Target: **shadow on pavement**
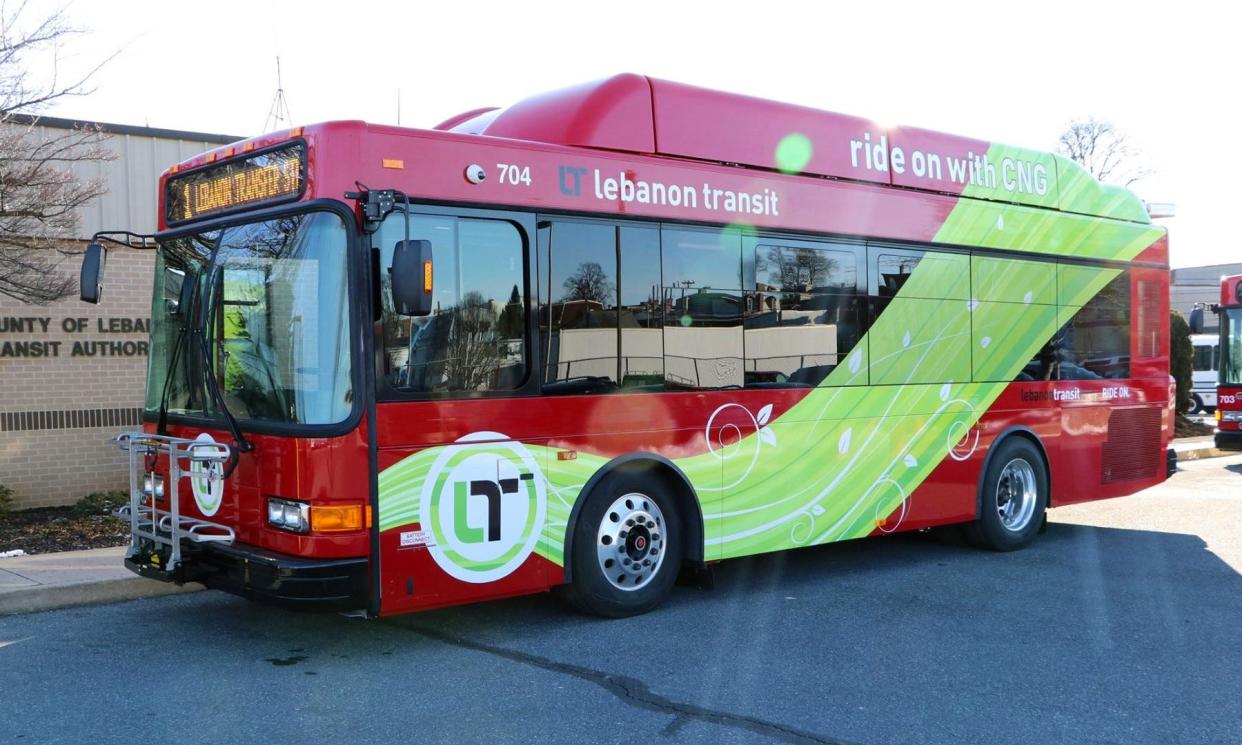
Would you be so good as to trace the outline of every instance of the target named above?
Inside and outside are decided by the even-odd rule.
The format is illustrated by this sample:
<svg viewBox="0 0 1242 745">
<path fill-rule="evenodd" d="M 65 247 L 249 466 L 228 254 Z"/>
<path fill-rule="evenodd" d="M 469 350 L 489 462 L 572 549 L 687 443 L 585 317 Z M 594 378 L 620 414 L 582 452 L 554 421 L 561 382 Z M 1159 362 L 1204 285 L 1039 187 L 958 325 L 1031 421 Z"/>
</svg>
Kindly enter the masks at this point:
<svg viewBox="0 0 1242 745">
<path fill-rule="evenodd" d="M 468 730 L 479 737 L 502 730 L 521 712 L 520 731 L 559 741 L 618 715 L 637 719 L 645 732 L 712 742 L 724 731 L 741 741 L 832 742 L 1118 742 L 1238 741 L 1241 643 L 1235 629 L 1242 614 L 1242 577 L 1190 535 L 1052 523 L 1029 549 L 1011 553 L 982 552 L 927 533 L 870 539 L 720 563 L 711 592 L 679 585 L 665 604 L 646 616 L 609 621 L 582 616 L 546 596 L 527 597 L 374 621 L 287 611 L 212 592 L 4 619 L 4 638 L 30 639 L 0 650 L 0 690 L 10 691 L 19 730 L 73 738 L 78 708 L 88 716 L 96 690 L 145 691 L 154 681 L 177 680 L 179 706 L 154 716 L 155 731 L 172 737 L 183 718 L 214 722 L 217 739 L 246 740 L 217 716 L 220 705 L 262 722 L 273 690 L 285 701 L 348 701 L 351 722 L 375 722 L 372 738 L 399 737 L 408 719 L 434 742 Z M 72 669 L 73 686 L 57 677 Z"/>
</svg>

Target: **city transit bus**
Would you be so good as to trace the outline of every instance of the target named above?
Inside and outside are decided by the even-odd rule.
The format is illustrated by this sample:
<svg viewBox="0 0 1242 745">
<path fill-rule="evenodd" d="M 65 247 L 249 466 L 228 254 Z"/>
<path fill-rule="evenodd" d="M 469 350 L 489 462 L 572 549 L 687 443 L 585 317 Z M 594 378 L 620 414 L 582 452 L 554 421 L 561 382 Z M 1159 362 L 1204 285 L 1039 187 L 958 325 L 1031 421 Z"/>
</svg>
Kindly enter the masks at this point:
<svg viewBox="0 0 1242 745">
<path fill-rule="evenodd" d="M 1222 276 L 1220 303 L 1215 309 L 1219 315 L 1219 343 L 1220 357 L 1215 416 L 1216 420 L 1215 443 L 1217 448 L 1229 450 L 1242 450 L 1242 275 Z"/>
<path fill-rule="evenodd" d="M 145 426 L 116 439 L 130 454 L 132 543 L 125 564 L 140 574 L 298 606 L 385 615 L 563 587 L 575 607 L 609 617 L 648 611 L 666 596 L 678 573 L 737 557 L 955 523 L 980 547 L 1011 551 L 1034 539 L 1049 506 L 1130 494 L 1164 480 L 1170 421 L 1167 237 L 1131 192 L 1099 184 L 1079 166 L 1057 155 L 708 90 L 629 74 L 458 116 L 428 131 L 341 120 L 257 137 L 192 158 L 162 175 Z M 105 252 L 95 242 L 83 262 L 82 298 L 97 301 Z"/>
</svg>

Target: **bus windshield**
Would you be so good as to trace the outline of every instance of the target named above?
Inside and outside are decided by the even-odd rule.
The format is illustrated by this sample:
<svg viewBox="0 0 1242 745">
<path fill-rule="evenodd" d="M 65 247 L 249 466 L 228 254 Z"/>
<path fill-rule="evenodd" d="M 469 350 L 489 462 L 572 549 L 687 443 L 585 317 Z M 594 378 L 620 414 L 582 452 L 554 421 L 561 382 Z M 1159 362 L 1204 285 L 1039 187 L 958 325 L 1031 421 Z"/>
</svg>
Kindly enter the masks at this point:
<svg viewBox="0 0 1242 745">
<path fill-rule="evenodd" d="M 215 417 L 223 414 L 211 392 L 209 376 L 213 376 L 223 404 L 236 419 L 312 425 L 338 423 L 348 418 L 353 402 L 349 339 L 346 232 L 342 219 L 329 212 L 311 212 L 177 237 L 160 242 L 152 307 L 152 343 L 148 371 L 146 411 L 159 412 L 162 403 L 168 414 Z"/>
<path fill-rule="evenodd" d="M 1242 306 L 1221 310 L 1220 385 L 1242 385 Z"/>
</svg>

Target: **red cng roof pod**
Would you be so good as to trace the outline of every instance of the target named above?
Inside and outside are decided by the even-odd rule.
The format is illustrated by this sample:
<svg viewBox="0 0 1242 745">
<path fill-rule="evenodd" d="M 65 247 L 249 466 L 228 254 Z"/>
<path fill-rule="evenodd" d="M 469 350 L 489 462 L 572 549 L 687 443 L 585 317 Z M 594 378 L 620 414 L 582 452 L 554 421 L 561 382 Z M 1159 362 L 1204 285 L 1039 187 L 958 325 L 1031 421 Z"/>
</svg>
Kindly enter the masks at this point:
<svg viewBox="0 0 1242 745">
<path fill-rule="evenodd" d="M 623 73 L 610 78 L 531 97 L 502 110 L 475 110 L 450 119 L 437 128 L 457 132 L 596 149 L 669 156 L 883 184 L 1117 218 L 1145 223 L 1150 221 L 1140 201 L 1124 189 L 1098 184 L 1080 166 L 1058 155 L 910 127 L 885 127 L 867 119 Z"/>
<path fill-rule="evenodd" d="M 862 118 L 746 96 L 724 93 L 672 82 L 652 80 L 657 149 L 661 154 L 749 165 L 757 167 L 890 183 L 887 172 L 865 167 L 868 160 L 860 147 L 856 153 L 857 165 L 853 164 L 849 147 L 825 147 L 827 143 L 847 143 L 852 139 L 862 140 L 866 133 L 876 133 L 874 145 L 879 146 L 883 129 Z M 778 158 L 778 152 L 786 142 L 791 143 L 789 155 Z"/>
<path fill-rule="evenodd" d="M 923 167 L 916 176 L 903 155 L 893 162 L 898 137 L 914 146 L 935 147 L 963 158 L 988 152 L 987 142 L 910 128 L 892 131 L 863 118 L 623 73 L 613 77 L 531 97 L 500 111 L 480 109 L 453 118 L 436 127 L 460 132 L 572 146 L 661 155 L 917 187 L 960 193 L 966 184 L 932 178 Z M 783 145 L 789 147 L 789 155 L 780 156 Z"/>
<path fill-rule="evenodd" d="M 468 133 L 581 147 L 647 153 L 656 153 L 652 111 L 651 87 L 648 78 L 634 74 L 623 74 L 609 78 L 527 98 L 495 114 L 488 110 L 477 110 L 449 120 L 436 128 Z"/>
</svg>

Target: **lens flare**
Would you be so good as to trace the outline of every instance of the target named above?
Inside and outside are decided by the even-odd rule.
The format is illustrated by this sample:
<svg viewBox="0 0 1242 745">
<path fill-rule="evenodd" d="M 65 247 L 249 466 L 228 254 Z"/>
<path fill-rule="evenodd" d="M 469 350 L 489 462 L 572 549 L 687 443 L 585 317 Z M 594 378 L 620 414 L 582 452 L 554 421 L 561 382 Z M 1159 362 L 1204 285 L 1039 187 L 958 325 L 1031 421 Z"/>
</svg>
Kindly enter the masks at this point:
<svg viewBox="0 0 1242 745">
<path fill-rule="evenodd" d="M 813 147 L 809 138 L 801 133 L 794 132 L 782 138 L 775 149 L 775 162 L 778 169 L 786 173 L 798 173 L 804 170 L 812 158 Z"/>
</svg>

